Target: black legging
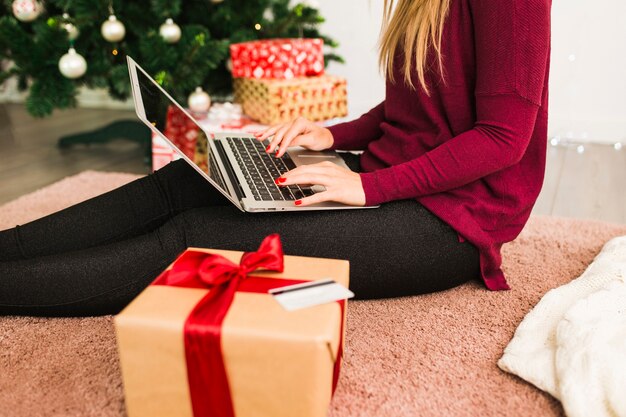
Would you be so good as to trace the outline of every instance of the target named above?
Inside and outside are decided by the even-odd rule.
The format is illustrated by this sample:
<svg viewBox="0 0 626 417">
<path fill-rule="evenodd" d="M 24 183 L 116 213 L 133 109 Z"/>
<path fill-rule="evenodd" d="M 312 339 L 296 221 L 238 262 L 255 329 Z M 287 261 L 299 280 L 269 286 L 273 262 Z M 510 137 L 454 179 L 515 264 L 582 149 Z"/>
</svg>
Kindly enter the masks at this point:
<svg viewBox="0 0 626 417">
<path fill-rule="evenodd" d="M 156 172 L 112 191 L 22 226 L 0 232 L 0 315 L 79 316 L 117 313 L 144 288 L 186 248 L 191 246 L 249 251 L 256 250 L 264 237 L 275 232 L 280 234 L 285 254 L 350 260 L 350 287 L 360 299 L 395 297 L 426 293 L 452 288 L 479 276 L 479 260 L 476 248 L 468 242 L 460 243 L 454 230 L 412 199 L 384 204 L 379 209 L 261 213 L 242 213 L 213 188 L 184 161 L 177 161 Z M 358 156 L 347 154 L 343 156 L 352 170 L 359 171 Z"/>
</svg>

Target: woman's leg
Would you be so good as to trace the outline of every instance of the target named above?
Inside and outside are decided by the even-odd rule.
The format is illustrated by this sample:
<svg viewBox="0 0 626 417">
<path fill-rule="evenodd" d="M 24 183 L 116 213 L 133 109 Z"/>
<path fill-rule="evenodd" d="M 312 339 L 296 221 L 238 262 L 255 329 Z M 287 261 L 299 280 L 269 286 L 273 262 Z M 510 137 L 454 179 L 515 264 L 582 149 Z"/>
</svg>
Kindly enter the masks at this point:
<svg viewBox="0 0 626 417">
<path fill-rule="evenodd" d="M 183 159 L 169 164 L 161 170 L 104 194 L 24 225 L 0 232 L 0 261 L 9 261 L 47 255 L 96 246 L 143 234 L 160 225 L 171 216 L 190 208 L 211 205 L 228 204 L 227 200 L 211 186 L 192 168 Z"/>
<path fill-rule="evenodd" d="M 285 253 L 291 255 L 344 259 L 350 260 L 350 287 L 360 299 L 384 298 L 428 293 L 448 289 L 479 277 L 479 257 L 477 249 L 468 242 L 459 242 L 457 233 L 416 201 L 406 200 L 384 204 L 376 209 L 289 212 L 256 214 L 242 213 L 230 207 L 214 207 L 193 209 L 176 216 L 186 246 L 204 247 L 250 251 L 256 250 L 262 239 L 272 233 L 280 233 Z"/>
<path fill-rule="evenodd" d="M 85 316 L 109 314 L 118 312 L 152 281 L 184 248 L 184 241 L 178 231 L 175 220 L 169 220 L 162 226 L 151 232 L 125 240 L 80 250 L 28 259 L 0 262 L 0 315 L 67 316 Z"/>
<path fill-rule="evenodd" d="M 97 315 L 115 313 L 126 305 L 187 247 L 192 246 L 249 251 L 256 250 L 262 239 L 271 233 L 280 232 L 286 254 L 345 259 L 351 262 L 351 288 L 360 299 L 393 297 L 438 291 L 453 287 L 479 276 L 479 261 L 477 249 L 468 242 L 460 243 L 456 232 L 416 202 L 407 200 L 388 203 L 376 209 L 329 211 L 308 211 L 258 214 L 241 213 L 207 185 L 207 195 L 190 193 L 204 202 L 227 204 L 188 210 L 170 218 L 179 208 L 198 204 L 198 200 L 191 199 L 184 190 L 194 190 L 195 186 L 172 180 L 177 176 L 172 175 L 164 184 L 175 188 L 164 192 L 176 201 L 167 202 L 161 226 L 145 234 L 95 246 L 87 242 L 83 249 L 22 260 L 0 262 L 0 314 L 42 315 L 55 316 Z M 343 157 L 353 170 L 358 171 L 358 157 L 348 154 Z M 141 229 L 135 228 L 134 235 Z"/>
<path fill-rule="evenodd" d="M 242 213 L 232 206 L 203 207 L 186 211 L 174 217 L 153 231 L 137 237 L 77 251 L 9 262 L 0 262 L 0 314 L 63 316 L 115 314 L 129 302 L 187 247 L 192 246 L 250 251 L 254 251 L 265 236 L 276 232 L 280 233 L 285 254 L 350 260 L 351 278 L 350 287 L 360 299 L 395 297 L 439 291 L 454 287 L 479 276 L 478 253 L 472 244 L 459 242 L 456 233 L 415 201 L 399 201 L 382 205 L 379 209 L 294 212 L 255 214 Z"/>
</svg>

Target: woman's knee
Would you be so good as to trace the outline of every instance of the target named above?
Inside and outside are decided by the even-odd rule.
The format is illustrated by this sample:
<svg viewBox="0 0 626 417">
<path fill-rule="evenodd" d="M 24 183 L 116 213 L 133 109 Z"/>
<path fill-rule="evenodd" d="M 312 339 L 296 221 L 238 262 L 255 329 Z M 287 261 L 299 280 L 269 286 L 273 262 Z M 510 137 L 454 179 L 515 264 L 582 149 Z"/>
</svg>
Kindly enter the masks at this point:
<svg viewBox="0 0 626 417">
<path fill-rule="evenodd" d="M 230 204 L 228 200 L 214 187 L 184 160 L 178 160 L 172 162 L 153 174 L 155 180 L 161 191 L 164 195 L 173 213 L 179 213 L 189 209 L 200 207 Z"/>
<path fill-rule="evenodd" d="M 390 242 L 388 245 L 380 245 L 381 250 L 368 254 L 362 251 L 351 261 L 351 285 L 357 298 L 363 299 L 386 298 L 417 295 L 442 291 L 456 287 L 478 277 L 479 268 L 477 251 L 470 243 L 457 243 L 457 247 L 417 248 L 395 245 Z"/>
</svg>

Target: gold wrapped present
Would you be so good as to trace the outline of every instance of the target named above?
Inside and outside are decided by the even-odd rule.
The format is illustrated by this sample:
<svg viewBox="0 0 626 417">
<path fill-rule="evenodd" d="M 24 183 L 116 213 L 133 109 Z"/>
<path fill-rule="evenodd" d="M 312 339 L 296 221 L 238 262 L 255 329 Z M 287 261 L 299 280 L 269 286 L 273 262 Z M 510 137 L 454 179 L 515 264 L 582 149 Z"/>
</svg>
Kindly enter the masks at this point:
<svg viewBox="0 0 626 417">
<path fill-rule="evenodd" d="M 288 79 L 270 79 L 234 78 L 234 84 L 235 100 L 241 104 L 245 114 L 261 123 L 269 125 L 288 121 L 301 116 L 313 121 L 322 121 L 347 115 L 347 86 L 345 78 L 328 75 L 323 75 L 318 77 L 311 77 Z"/>
<path fill-rule="evenodd" d="M 264 241 L 260 250 L 242 257 L 242 252 L 204 249 L 189 249 L 115 318 L 115 323 L 128 413 L 128 417 L 200 417 L 207 416 L 264 417 L 325 417 L 337 379 L 342 348 L 343 329 L 345 317 L 345 301 L 329 303 L 294 311 L 285 311 L 268 292 L 268 288 L 286 286 L 295 279 L 299 282 L 331 278 L 347 287 L 349 276 L 348 261 L 291 256 L 281 257 L 279 271 L 253 270 L 258 259 L 266 261 L 267 240 L 278 235 L 271 235 Z M 193 354 L 187 332 L 203 320 L 212 321 L 213 315 L 202 309 L 213 301 L 221 302 L 232 288 L 232 302 L 219 326 L 218 351 L 225 375 L 225 384 L 219 377 L 220 370 L 213 365 L 215 357 L 201 352 L 193 362 L 189 357 Z M 224 393 L 229 394 L 232 411 L 226 405 L 197 406 L 211 395 L 223 402 Z M 208 372 L 207 386 L 197 384 L 199 367 Z M 219 283 L 211 289 L 203 288 L 199 282 Z M 226 274 L 232 279 L 222 284 Z M 195 272 L 188 273 L 190 264 Z"/>
</svg>

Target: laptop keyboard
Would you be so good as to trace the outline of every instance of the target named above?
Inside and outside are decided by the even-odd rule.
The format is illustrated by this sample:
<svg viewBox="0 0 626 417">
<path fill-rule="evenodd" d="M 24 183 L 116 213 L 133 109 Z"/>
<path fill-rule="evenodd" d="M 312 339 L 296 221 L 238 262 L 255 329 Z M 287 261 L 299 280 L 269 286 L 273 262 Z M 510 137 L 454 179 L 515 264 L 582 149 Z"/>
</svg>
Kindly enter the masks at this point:
<svg viewBox="0 0 626 417">
<path fill-rule="evenodd" d="M 265 148 L 269 145 L 269 141 L 260 141 L 248 138 L 227 137 L 226 141 L 230 144 L 238 164 L 242 170 L 247 183 L 253 194 L 255 201 L 293 201 L 314 194 L 312 187 L 293 185 L 279 187 L 275 183 L 276 178 L 295 167 L 293 160 L 286 154 L 279 158 L 272 156 L 266 152 Z"/>
</svg>

